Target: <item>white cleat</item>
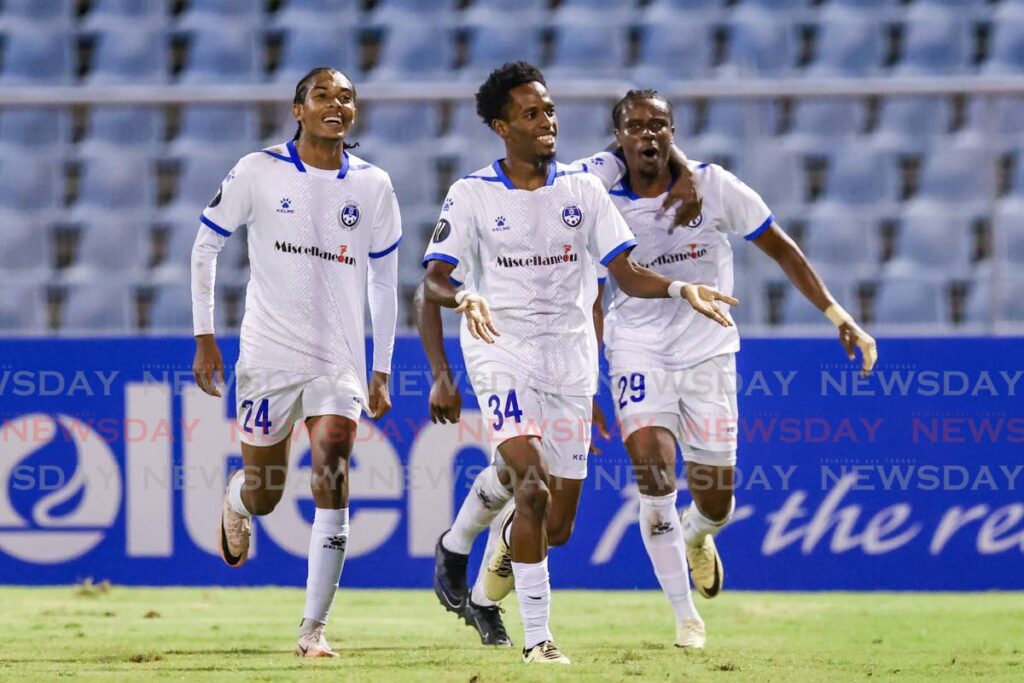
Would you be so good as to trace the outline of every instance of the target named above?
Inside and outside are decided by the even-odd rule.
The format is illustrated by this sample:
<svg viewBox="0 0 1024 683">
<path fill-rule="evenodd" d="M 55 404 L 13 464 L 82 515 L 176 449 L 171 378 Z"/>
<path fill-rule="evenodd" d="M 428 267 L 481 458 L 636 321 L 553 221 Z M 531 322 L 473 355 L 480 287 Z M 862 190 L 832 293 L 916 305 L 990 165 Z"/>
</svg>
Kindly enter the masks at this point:
<svg viewBox="0 0 1024 683">
<path fill-rule="evenodd" d="M 709 599 L 716 597 L 721 592 L 724 582 L 724 568 L 713 537 L 709 534 L 705 538 L 702 545 L 696 547 L 686 546 L 686 550 L 691 580 L 698 593 L 703 597 Z M 681 519 L 684 524 L 688 508 L 682 512 Z"/>
<path fill-rule="evenodd" d="M 251 518 L 237 513 L 231 504 L 228 492 L 232 480 L 236 477 L 245 475 L 242 470 L 238 470 L 229 478 L 222 505 L 222 516 L 219 531 L 219 546 L 222 559 L 230 567 L 237 568 L 243 565 L 247 558 L 249 550 L 251 530 Z"/>
<path fill-rule="evenodd" d="M 502 600 L 514 589 L 515 585 L 510 548 L 506 540 L 513 519 L 514 507 L 508 511 L 502 523 L 498 537 L 498 544 L 489 561 L 483 579 L 483 587 L 485 595 L 496 604 Z"/>
<path fill-rule="evenodd" d="M 675 646 L 679 648 L 694 650 L 700 650 L 704 649 L 706 638 L 706 631 L 704 623 L 696 619 L 687 619 L 677 624 Z"/>
<path fill-rule="evenodd" d="M 339 657 L 339 654 L 332 649 L 324 634 L 325 624 L 309 619 L 303 619 L 300 625 L 299 636 L 295 650 L 295 655 L 302 658 L 325 657 Z"/>
<path fill-rule="evenodd" d="M 557 646 L 551 641 L 545 641 L 527 650 L 523 649 L 523 663 L 553 664 L 560 664 L 567 665 L 572 664 L 570 660 L 558 650 Z"/>
</svg>

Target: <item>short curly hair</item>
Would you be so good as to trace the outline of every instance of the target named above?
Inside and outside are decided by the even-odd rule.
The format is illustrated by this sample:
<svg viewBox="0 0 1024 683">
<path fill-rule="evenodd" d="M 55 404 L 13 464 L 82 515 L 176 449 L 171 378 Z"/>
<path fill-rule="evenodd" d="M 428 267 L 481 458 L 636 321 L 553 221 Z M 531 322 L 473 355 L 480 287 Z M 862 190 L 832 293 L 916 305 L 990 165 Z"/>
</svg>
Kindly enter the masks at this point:
<svg viewBox="0 0 1024 683">
<path fill-rule="evenodd" d="M 508 62 L 491 72 L 487 79 L 480 87 L 475 96 L 477 112 L 485 125 L 489 126 L 494 119 L 503 118 L 506 106 L 510 103 L 510 91 L 518 86 L 536 81 L 546 86 L 544 76 L 538 68 L 525 61 Z"/>
<path fill-rule="evenodd" d="M 612 121 L 615 129 L 620 129 L 620 120 L 626 105 L 634 101 L 652 99 L 661 102 L 666 105 L 669 114 L 670 122 L 674 124 L 674 113 L 672 103 L 655 89 L 631 89 L 614 106 L 612 112 Z"/>
</svg>

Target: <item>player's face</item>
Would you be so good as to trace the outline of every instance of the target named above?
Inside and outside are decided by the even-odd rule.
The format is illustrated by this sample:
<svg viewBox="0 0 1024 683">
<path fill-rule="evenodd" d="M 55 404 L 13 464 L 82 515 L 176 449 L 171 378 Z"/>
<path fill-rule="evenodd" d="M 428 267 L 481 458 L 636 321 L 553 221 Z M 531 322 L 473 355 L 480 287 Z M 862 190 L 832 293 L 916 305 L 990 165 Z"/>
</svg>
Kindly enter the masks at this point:
<svg viewBox="0 0 1024 683">
<path fill-rule="evenodd" d="M 620 117 L 619 127 L 615 131 L 616 138 L 622 148 L 630 172 L 650 177 L 656 177 L 667 166 L 674 135 L 671 115 L 665 103 L 654 99 L 632 100 L 626 104 Z"/>
<path fill-rule="evenodd" d="M 308 137 L 331 140 L 341 140 L 355 121 L 357 110 L 354 88 L 351 82 L 342 74 L 334 71 L 327 71 L 316 74 L 302 105 L 293 105 L 293 116 L 301 123 L 304 135 Z"/>
<path fill-rule="evenodd" d="M 518 86 L 510 91 L 510 100 L 503 119 L 496 119 L 493 125 L 494 129 L 504 140 L 509 154 L 521 159 L 550 160 L 555 157 L 558 121 L 554 106 L 545 86 L 538 82 L 532 82 Z"/>
</svg>

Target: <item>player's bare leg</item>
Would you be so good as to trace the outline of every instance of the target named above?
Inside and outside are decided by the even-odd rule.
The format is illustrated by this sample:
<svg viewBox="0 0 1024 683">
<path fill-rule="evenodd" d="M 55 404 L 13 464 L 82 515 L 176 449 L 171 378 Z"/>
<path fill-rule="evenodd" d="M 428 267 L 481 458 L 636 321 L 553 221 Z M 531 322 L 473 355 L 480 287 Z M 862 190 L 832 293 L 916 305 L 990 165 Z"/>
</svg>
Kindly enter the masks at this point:
<svg viewBox="0 0 1024 683">
<path fill-rule="evenodd" d="M 584 480 L 549 476 L 549 486 L 551 494 L 551 505 L 546 527 L 548 546 L 555 547 L 565 545 L 571 536 L 573 529 Z"/>
<path fill-rule="evenodd" d="M 733 495 L 734 467 L 730 466 L 720 467 L 689 461 L 686 463 L 687 479 L 693 502 L 683 511 L 681 518 L 694 586 L 704 598 L 713 598 L 721 591 L 724 583 L 724 568 L 713 538 L 731 519 L 735 503 Z"/>
<path fill-rule="evenodd" d="M 334 415 L 308 417 L 306 424 L 309 431 L 312 455 L 311 490 L 316 507 L 309 548 L 306 600 L 295 652 L 300 657 L 338 657 L 326 640 L 324 630 L 335 597 L 344 563 L 349 533 L 348 505 L 349 487 L 349 461 L 358 425 L 352 419 Z"/>
<path fill-rule="evenodd" d="M 643 541 L 659 582 L 674 612 L 677 632 L 676 645 L 683 648 L 702 649 L 706 639 L 705 627 L 693 603 L 687 567 L 687 557 L 683 532 L 676 508 L 676 443 L 674 435 L 663 427 L 650 426 L 639 429 L 630 434 L 626 441 L 640 495 L 639 522 Z"/>
<path fill-rule="evenodd" d="M 269 446 L 258 446 L 242 443 L 243 469 L 234 472 L 229 479 L 222 508 L 222 515 L 219 533 L 219 545 L 222 557 L 229 566 L 238 568 L 247 560 L 251 531 L 251 517 L 266 515 L 273 511 L 283 494 L 287 473 L 291 431 L 288 435 L 277 443 Z"/>
<path fill-rule="evenodd" d="M 538 436 L 518 436 L 504 442 L 497 448 L 505 463 L 512 472 L 516 513 L 508 530 L 512 569 L 524 628 L 523 660 L 530 663 L 571 663 L 555 648 L 549 627 L 550 607 L 550 583 L 547 561 L 547 535 L 546 524 L 551 503 L 550 478 L 542 457 L 541 440 Z"/>
</svg>

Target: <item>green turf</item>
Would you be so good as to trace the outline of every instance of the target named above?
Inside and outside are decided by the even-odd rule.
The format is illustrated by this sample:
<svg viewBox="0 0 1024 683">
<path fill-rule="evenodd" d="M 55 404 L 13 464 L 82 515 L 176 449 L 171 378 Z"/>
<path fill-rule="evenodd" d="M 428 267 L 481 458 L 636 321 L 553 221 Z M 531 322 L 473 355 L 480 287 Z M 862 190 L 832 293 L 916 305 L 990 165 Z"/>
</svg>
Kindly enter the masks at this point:
<svg viewBox="0 0 1024 683">
<path fill-rule="evenodd" d="M 519 649 L 492 650 L 480 647 L 473 631 L 442 610 L 430 591 L 341 591 L 327 633 L 343 656 L 335 660 L 304 661 L 291 655 L 303 594 L 295 589 L 136 589 L 116 587 L 106 591 L 59 588 L 0 588 L 0 680 L 113 679 L 160 677 L 177 680 L 382 680 L 456 681 L 557 680 L 681 680 L 742 681 L 949 680 L 985 677 L 985 681 L 1024 680 L 1024 593 L 940 594 L 726 593 L 713 601 L 697 600 L 710 632 L 706 652 L 687 654 L 672 647 L 674 632 L 671 613 L 659 592 L 555 592 L 552 627 L 562 648 L 574 661 L 573 667 L 528 667 L 518 661 Z M 522 639 L 515 600 L 510 600 L 505 620 L 515 641 Z"/>
</svg>

